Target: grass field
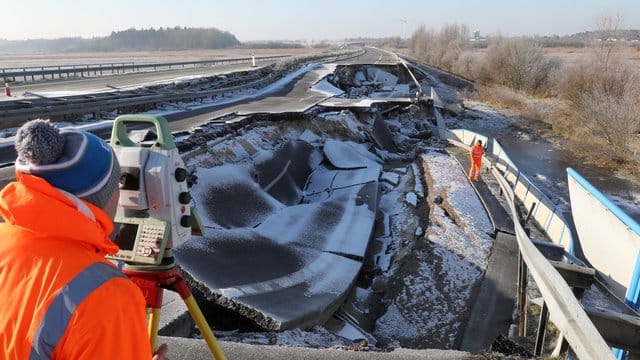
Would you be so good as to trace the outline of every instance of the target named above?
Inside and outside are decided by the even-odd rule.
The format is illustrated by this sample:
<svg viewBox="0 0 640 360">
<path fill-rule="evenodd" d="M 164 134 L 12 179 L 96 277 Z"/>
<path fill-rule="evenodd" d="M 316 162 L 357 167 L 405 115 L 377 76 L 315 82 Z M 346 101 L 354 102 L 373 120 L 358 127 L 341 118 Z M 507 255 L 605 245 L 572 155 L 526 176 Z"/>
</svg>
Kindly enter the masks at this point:
<svg viewBox="0 0 640 360">
<path fill-rule="evenodd" d="M 590 47 L 577 48 L 561 47 L 555 47 L 553 48 L 542 48 L 544 54 L 550 57 L 555 57 L 560 59 L 564 65 L 573 65 L 583 61 L 588 61 L 594 52 L 594 49 Z M 615 48 L 620 58 L 631 63 L 640 71 L 640 50 L 638 50 L 634 47 L 626 47 Z M 479 57 L 487 52 L 487 48 L 471 50 L 473 54 Z"/>
<path fill-rule="evenodd" d="M 581 48 L 566 48 L 545 48 L 544 53 L 548 56 L 560 58 L 565 64 L 569 65 L 577 63 L 583 60 L 587 60 L 592 56 L 594 49 L 589 47 Z M 616 50 L 621 58 L 631 63 L 640 71 L 640 51 L 632 47 L 621 47 Z"/>
<path fill-rule="evenodd" d="M 286 55 L 303 55 L 322 52 L 327 49 L 305 48 L 296 48 L 294 49 L 230 49 L 208 50 L 162 51 L 124 52 L 61 53 L 49 54 L 0 54 L 0 68 L 30 67 L 87 64 L 133 62 L 137 64 L 167 62 L 193 61 L 251 56 L 253 54 L 257 56 Z"/>
</svg>

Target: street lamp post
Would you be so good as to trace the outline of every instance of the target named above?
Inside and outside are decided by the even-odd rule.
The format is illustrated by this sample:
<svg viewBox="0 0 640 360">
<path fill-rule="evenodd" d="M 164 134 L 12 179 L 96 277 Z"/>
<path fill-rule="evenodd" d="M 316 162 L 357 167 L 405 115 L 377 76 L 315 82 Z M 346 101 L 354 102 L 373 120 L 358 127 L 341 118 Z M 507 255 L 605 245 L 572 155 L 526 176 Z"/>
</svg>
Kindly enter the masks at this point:
<svg viewBox="0 0 640 360">
<path fill-rule="evenodd" d="M 400 18 L 399 20 L 401 23 L 401 31 L 400 38 L 401 42 L 404 37 L 404 30 L 406 23 L 407 25 L 407 20 L 403 18 Z"/>
</svg>

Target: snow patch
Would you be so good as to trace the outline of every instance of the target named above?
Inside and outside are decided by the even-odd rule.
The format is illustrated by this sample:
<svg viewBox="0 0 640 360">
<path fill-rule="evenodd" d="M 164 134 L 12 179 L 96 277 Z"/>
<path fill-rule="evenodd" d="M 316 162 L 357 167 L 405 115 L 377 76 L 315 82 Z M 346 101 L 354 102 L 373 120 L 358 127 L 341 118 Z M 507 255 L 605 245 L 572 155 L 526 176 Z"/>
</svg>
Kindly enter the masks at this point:
<svg viewBox="0 0 640 360">
<path fill-rule="evenodd" d="M 394 186 L 397 186 L 400 180 L 400 176 L 398 174 L 390 172 L 383 172 L 380 178 L 380 180 L 384 181 Z"/>
<path fill-rule="evenodd" d="M 414 177 L 414 190 L 416 194 L 419 198 L 424 198 L 425 195 L 424 188 L 422 180 L 421 172 L 417 164 L 414 162 L 411 166 Z"/>
<path fill-rule="evenodd" d="M 330 96 L 336 96 L 341 95 L 345 92 L 344 91 L 338 88 L 333 85 L 325 78 L 320 81 L 311 87 L 311 90 L 317 92 Z"/>
<path fill-rule="evenodd" d="M 418 206 L 417 205 L 418 201 L 417 195 L 414 192 L 410 192 L 405 195 L 405 201 L 414 207 Z"/>
</svg>

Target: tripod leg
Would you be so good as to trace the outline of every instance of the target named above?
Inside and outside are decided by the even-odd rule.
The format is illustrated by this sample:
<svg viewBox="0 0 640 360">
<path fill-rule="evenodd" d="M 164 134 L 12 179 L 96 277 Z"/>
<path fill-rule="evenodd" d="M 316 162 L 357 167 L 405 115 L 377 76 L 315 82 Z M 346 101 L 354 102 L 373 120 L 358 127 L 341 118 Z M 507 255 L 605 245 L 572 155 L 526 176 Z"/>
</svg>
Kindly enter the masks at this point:
<svg viewBox="0 0 640 360">
<path fill-rule="evenodd" d="M 148 328 L 149 336 L 151 343 L 151 347 L 154 352 L 157 347 L 158 335 L 160 320 L 161 308 L 151 308 L 148 321 Z"/>
<path fill-rule="evenodd" d="M 193 319 L 204 338 L 211 352 L 216 360 L 226 360 L 225 356 L 218 344 L 216 339 L 208 324 L 196 302 L 193 295 L 189 294 L 189 296 L 183 299 Z"/>
</svg>

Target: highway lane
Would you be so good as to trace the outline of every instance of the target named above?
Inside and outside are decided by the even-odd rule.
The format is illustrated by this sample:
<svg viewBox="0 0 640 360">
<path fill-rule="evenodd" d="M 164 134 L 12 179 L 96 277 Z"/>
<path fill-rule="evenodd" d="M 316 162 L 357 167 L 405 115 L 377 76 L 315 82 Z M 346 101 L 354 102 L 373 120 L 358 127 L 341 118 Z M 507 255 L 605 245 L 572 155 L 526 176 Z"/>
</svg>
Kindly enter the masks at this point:
<svg viewBox="0 0 640 360">
<path fill-rule="evenodd" d="M 109 86 L 121 89 L 130 89 L 140 87 L 144 85 L 168 83 L 196 77 L 210 76 L 255 69 L 250 63 L 238 64 L 192 67 L 157 71 L 135 72 L 97 77 L 74 78 L 60 79 L 12 85 L 12 96 L 21 96 L 26 92 L 50 96 L 70 94 L 84 94 L 111 91 L 115 90 Z M 265 61 L 255 63 L 259 67 L 271 65 L 275 61 Z M 0 101 L 11 99 L 1 96 Z"/>
<path fill-rule="evenodd" d="M 373 64 L 396 64 L 399 62 L 399 58 L 393 53 L 375 48 L 369 47 L 365 47 L 365 54 L 354 58 L 336 62 L 336 64 L 342 65 Z"/>
<path fill-rule="evenodd" d="M 256 69 L 249 63 L 244 64 L 233 64 L 209 66 L 190 66 L 167 70 L 136 72 L 112 75 L 107 73 L 103 76 L 90 77 L 74 77 L 63 79 L 46 80 L 24 83 L 16 82 L 11 87 L 13 97 L 23 96 L 25 92 L 33 93 L 46 96 L 63 96 L 70 93 L 75 95 L 101 92 L 114 91 L 113 87 L 120 89 L 131 89 L 140 87 L 144 85 L 153 85 L 173 82 L 198 77 L 203 77 Z M 340 64 L 361 63 L 396 63 L 398 59 L 388 53 L 371 48 L 367 48 L 367 52 L 363 55 L 356 58 L 336 62 Z M 257 67 L 264 67 L 272 64 L 276 61 L 262 61 L 256 60 Z M 0 101 L 11 99 L 0 95 Z"/>
<path fill-rule="evenodd" d="M 310 90 L 311 86 L 327 74 L 327 69 L 322 65 L 300 75 L 281 87 L 269 92 L 261 94 L 249 99 L 243 98 L 227 103 L 173 113 L 165 116 L 170 123 L 172 131 L 187 131 L 216 119 L 224 117 L 230 114 L 244 115 L 254 113 L 275 113 L 302 112 L 331 96 Z M 380 61 L 387 61 L 391 63 L 397 63 L 397 57 L 387 52 L 372 48 L 366 48 L 366 53 L 355 58 L 336 62 L 343 65 L 354 64 L 374 64 Z M 0 164 L 15 162 L 16 155 L 13 146 L 0 147 Z M 14 168 L 12 167 L 0 168 L 0 187 L 14 178 Z M 86 90 L 95 84 L 99 84 L 115 77 L 107 78 L 87 78 L 85 82 L 79 81 L 78 88 Z M 66 81 L 35 84 L 41 87 L 42 91 L 52 91 L 51 89 L 64 88 Z M 129 83 L 138 83 L 143 79 L 147 79 L 154 73 L 134 73 Z M 111 131 L 110 127 L 93 132 L 105 139 L 109 138 Z M 183 75 L 188 73 L 193 74 L 194 68 L 179 70 Z M 220 71 L 221 66 L 209 70 L 214 71 Z M 236 68 L 243 69 L 240 65 L 229 65 Z M 129 74 L 120 76 L 124 78 Z M 163 74 L 155 74 L 159 77 Z"/>
<path fill-rule="evenodd" d="M 280 89 L 260 96 L 250 100 L 240 100 L 236 102 L 223 105 L 216 105 L 196 110 L 187 111 L 166 116 L 170 123 L 172 131 L 189 130 L 212 120 L 224 117 L 231 114 L 235 114 L 239 116 L 258 113 L 281 113 L 302 112 L 332 96 L 310 90 L 314 84 L 328 74 L 326 66 L 321 66 L 298 77 Z M 365 54 L 349 59 L 335 62 L 339 65 L 384 63 L 395 64 L 400 60 L 394 54 L 381 50 L 367 47 Z"/>
<path fill-rule="evenodd" d="M 294 78 L 288 83 L 269 92 L 262 93 L 250 98 L 240 98 L 236 101 L 227 102 L 223 104 L 216 104 L 192 110 L 187 110 L 165 115 L 170 124 L 171 131 L 188 131 L 211 120 L 231 114 L 302 112 L 319 102 L 327 99 L 329 95 L 309 90 L 312 85 L 330 72 L 325 65 L 320 65 Z M 0 165 L 15 161 L 16 153 L 12 146 L 0 147 Z M 104 128 L 91 131 L 104 139 L 110 138 L 111 128 Z"/>
</svg>

